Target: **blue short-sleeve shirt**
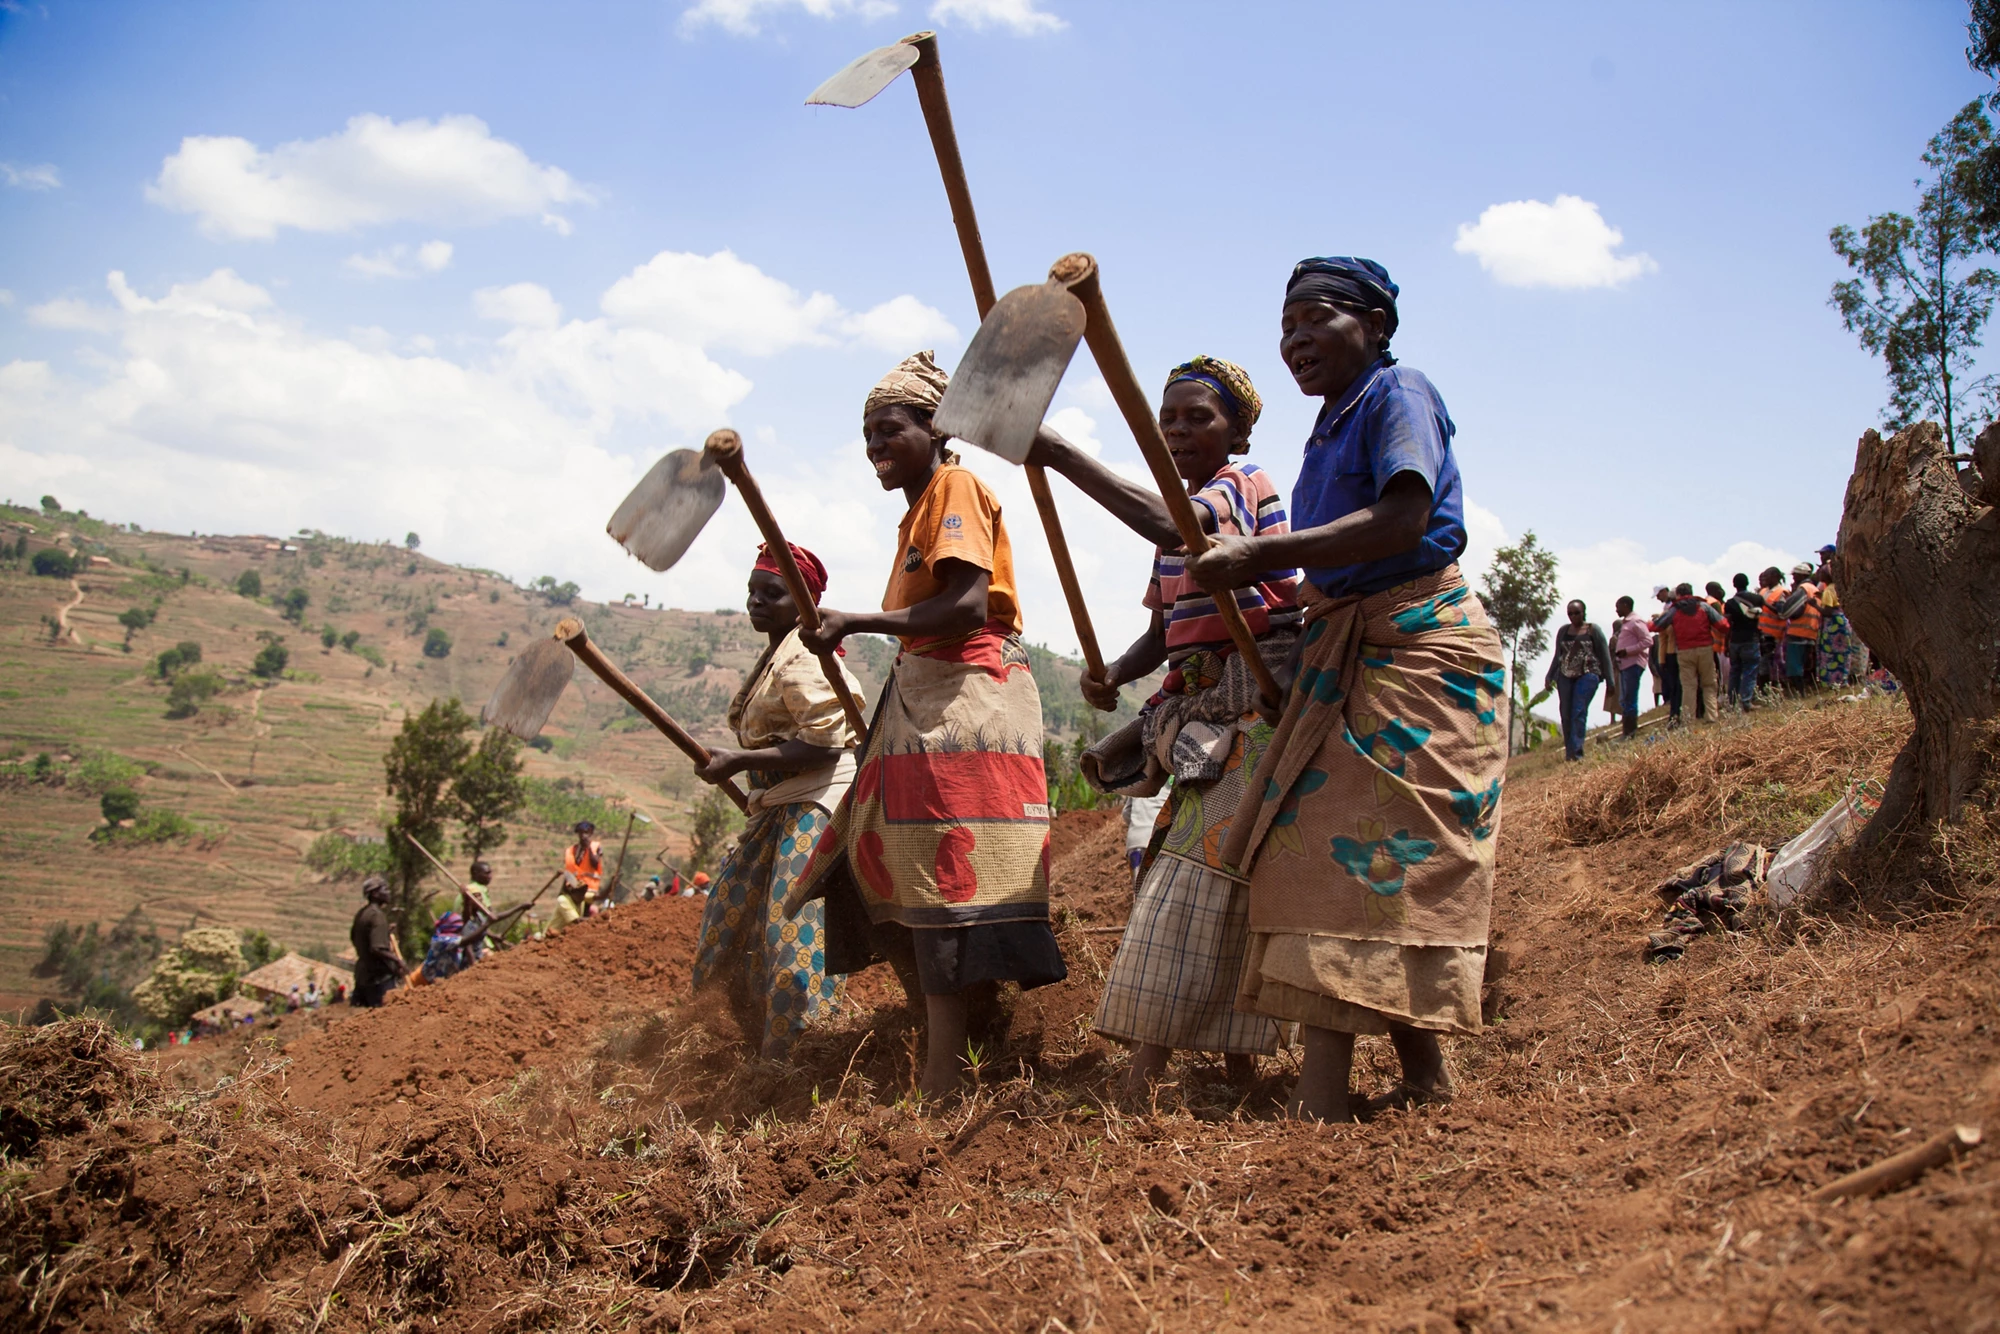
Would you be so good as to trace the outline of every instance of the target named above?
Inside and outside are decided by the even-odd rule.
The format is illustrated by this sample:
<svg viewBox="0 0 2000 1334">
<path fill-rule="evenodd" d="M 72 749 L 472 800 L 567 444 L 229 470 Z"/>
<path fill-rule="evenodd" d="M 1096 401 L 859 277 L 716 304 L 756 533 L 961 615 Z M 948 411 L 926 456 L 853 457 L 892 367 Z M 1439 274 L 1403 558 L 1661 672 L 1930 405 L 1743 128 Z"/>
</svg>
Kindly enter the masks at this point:
<svg viewBox="0 0 2000 1334">
<path fill-rule="evenodd" d="M 1425 534 L 1416 548 L 1381 560 L 1337 567 L 1305 568 L 1302 575 L 1324 594 L 1335 597 L 1371 594 L 1444 568 L 1457 560 L 1466 547 L 1461 480 L 1450 444 L 1456 429 L 1436 389 L 1420 371 L 1378 361 L 1335 403 L 1324 408 L 1307 443 L 1292 505 L 1294 531 L 1325 525 L 1374 504 L 1391 479 L 1406 470 L 1420 474 L 1432 490 L 1432 510 Z"/>
</svg>

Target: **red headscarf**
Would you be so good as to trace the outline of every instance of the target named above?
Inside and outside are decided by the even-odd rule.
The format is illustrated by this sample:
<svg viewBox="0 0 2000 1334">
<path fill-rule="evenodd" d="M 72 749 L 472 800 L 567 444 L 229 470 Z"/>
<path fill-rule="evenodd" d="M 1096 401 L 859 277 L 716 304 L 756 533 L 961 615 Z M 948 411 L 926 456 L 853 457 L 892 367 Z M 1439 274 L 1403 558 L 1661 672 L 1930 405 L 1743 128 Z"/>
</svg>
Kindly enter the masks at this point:
<svg viewBox="0 0 2000 1334">
<path fill-rule="evenodd" d="M 827 585 L 828 577 L 822 562 L 812 553 L 794 543 L 788 543 L 791 553 L 815 605 L 819 603 Z M 782 576 L 783 572 L 776 558 L 772 555 L 768 544 L 760 544 L 759 555 L 753 569 L 770 572 Z"/>
</svg>

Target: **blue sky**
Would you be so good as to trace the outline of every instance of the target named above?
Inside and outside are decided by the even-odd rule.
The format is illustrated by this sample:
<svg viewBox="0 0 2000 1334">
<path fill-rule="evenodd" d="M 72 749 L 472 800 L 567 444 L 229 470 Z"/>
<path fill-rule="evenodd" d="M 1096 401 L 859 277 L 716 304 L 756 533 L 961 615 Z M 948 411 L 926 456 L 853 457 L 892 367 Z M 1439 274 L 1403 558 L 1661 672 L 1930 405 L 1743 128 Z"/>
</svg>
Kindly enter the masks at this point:
<svg viewBox="0 0 2000 1334">
<path fill-rule="evenodd" d="M 805 94 L 852 57 L 919 27 L 936 27 L 974 196 L 1000 288 L 1035 281 L 1066 250 L 1092 250 L 1132 359 L 1149 385 L 1197 350 L 1243 362 L 1268 402 L 1250 455 L 1289 485 L 1316 404 L 1296 394 L 1275 355 L 1278 298 L 1292 262 L 1315 252 L 1375 256 L 1404 287 L 1399 355 L 1434 378 L 1456 418 L 1478 563 L 1494 544 L 1532 527 L 1564 556 L 1564 586 L 1608 620 L 1613 594 L 1795 558 L 1833 536 L 1855 437 L 1879 417 L 1884 381 L 1828 308 L 1830 225 L 1909 205 L 1923 141 L 1987 83 L 1964 66 L 1963 4 L 1403 4 L 1109 5 L 1070 0 L 715 0 L 584 6 L 6 3 L 0 15 L 0 491 L 166 528 L 396 536 L 415 528 L 439 557 L 701 608 L 735 603 L 755 536 L 734 504 L 677 571 L 647 574 L 602 535 L 603 520 L 655 454 L 733 424 L 793 536 L 829 559 L 833 604 L 872 606 L 885 579 L 900 500 L 880 494 L 859 455 L 859 401 L 901 353 L 929 345 L 953 363 L 977 320 L 909 82 L 858 111 L 803 107 Z M 1146 550 L 1060 491 L 1108 649 L 1140 629 Z M 1021 556 L 1031 639 L 1074 646 L 1023 486 L 998 462 L 971 460 L 1000 487 Z M 1137 453 L 1083 353 L 1057 402 L 1059 421 L 1136 471 Z"/>
</svg>

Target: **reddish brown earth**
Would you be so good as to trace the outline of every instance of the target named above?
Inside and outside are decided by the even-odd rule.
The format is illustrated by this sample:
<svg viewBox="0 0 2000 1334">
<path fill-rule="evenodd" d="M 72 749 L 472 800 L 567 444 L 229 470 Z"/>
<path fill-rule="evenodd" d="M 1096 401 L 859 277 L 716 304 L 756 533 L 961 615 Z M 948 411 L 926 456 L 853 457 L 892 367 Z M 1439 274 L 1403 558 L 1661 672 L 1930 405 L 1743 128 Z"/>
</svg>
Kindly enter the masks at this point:
<svg viewBox="0 0 2000 1334">
<path fill-rule="evenodd" d="M 696 902 L 638 904 L 259 1053 L 234 1084 L 195 1092 L 77 1022 L 0 1038 L 0 1327 L 12 1329 L 1238 1329 L 1992 1329 L 2000 1312 L 2000 1172 L 1991 1146 L 1876 1201 L 1810 1204 L 1810 1190 L 1960 1121 L 2000 1133 L 2000 925 L 1989 857 L 1962 901 L 1891 916 L 1846 906 L 1694 942 L 1679 965 L 1639 962 L 1661 875 L 1734 835 L 1793 832 L 1830 790 L 1884 768 L 1905 723 L 1894 710 L 1861 705 L 1514 783 L 1502 836 L 1496 919 L 1513 960 L 1493 1028 L 1450 1044 L 1458 1101 L 1343 1128 L 1297 1125 L 1274 1115 L 1293 1065 L 1272 1059 L 1258 1088 L 1239 1095 L 1210 1060 L 1179 1061 L 1151 1108 L 1120 1109 L 1110 1090 L 1124 1063 L 1087 1025 L 1130 893 L 1115 820 L 1085 812 L 1057 825 L 1056 912 L 1072 981 L 1018 998 L 1008 1039 L 986 1055 L 976 1094 L 935 1109 L 912 1105 L 913 1029 L 884 970 L 854 980 L 845 1006 L 782 1067 L 751 1060 L 718 1005 L 685 994 Z M 1685 817 L 1617 816 L 1619 793 L 1679 772 Z M 1387 1043 L 1364 1039 L 1358 1080 L 1372 1092 L 1394 1076 Z M 1725 741 L 1754 758 L 1735 768 L 1714 762 Z"/>
</svg>

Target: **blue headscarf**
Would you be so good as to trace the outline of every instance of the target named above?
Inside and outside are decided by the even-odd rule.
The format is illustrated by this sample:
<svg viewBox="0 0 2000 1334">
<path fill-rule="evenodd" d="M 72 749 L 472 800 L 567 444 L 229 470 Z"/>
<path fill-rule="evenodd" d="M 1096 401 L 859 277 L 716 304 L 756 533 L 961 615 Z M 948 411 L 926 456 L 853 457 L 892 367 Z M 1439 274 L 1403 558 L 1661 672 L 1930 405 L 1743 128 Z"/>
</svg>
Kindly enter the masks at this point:
<svg viewBox="0 0 2000 1334">
<path fill-rule="evenodd" d="M 1372 260 L 1348 256 L 1309 257 L 1296 265 L 1287 284 L 1285 302 L 1312 300 L 1361 309 L 1381 309 L 1386 313 L 1385 340 L 1393 336 L 1399 324 L 1397 306 L 1399 288 L 1382 265 Z"/>
</svg>

